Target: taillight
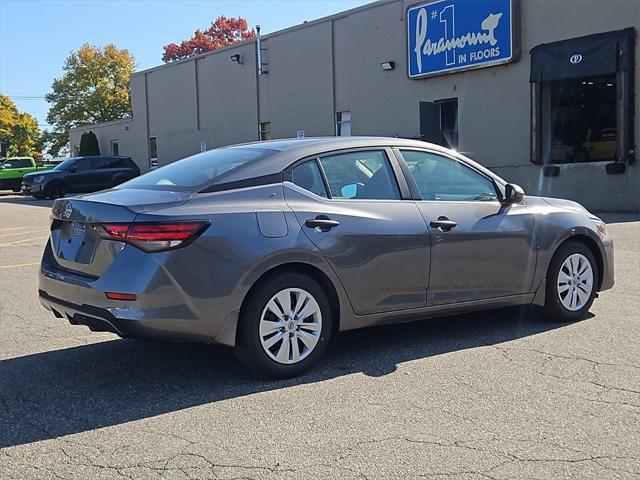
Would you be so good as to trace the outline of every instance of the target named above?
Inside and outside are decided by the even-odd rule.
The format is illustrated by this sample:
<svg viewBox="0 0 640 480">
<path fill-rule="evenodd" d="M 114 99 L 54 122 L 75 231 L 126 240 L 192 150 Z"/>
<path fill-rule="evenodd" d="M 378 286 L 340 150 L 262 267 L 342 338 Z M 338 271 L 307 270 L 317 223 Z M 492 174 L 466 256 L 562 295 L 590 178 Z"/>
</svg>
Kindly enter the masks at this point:
<svg viewBox="0 0 640 480">
<path fill-rule="evenodd" d="M 113 300 L 126 301 L 135 301 L 138 297 L 134 294 L 123 293 L 113 292 L 105 292 L 105 296 L 109 299 Z"/>
<path fill-rule="evenodd" d="M 148 252 L 155 252 L 172 249 L 188 244 L 201 234 L 209 224 L 205 222 L 176 222 L 174 223 L 142 223 L 120 224 L 99 224 L 93 225 L 94 229 L 102 238 L 125 242 Z"/>
</svg>

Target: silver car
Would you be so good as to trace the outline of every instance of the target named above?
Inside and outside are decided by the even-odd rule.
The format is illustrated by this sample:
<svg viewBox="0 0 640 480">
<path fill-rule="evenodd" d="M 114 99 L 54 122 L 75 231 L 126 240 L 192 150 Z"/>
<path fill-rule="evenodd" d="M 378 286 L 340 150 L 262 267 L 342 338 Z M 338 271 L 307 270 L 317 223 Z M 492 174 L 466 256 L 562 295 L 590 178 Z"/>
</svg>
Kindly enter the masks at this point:
<svg viewBox="0 0 640 480">
<path fill-rule="evenodd" d="M 470 159 L 439 146 L 411 140 L 361 137 L 339 138 L 328 137 L 251 143 L 208 151 L 168 165 L 107 191 L 55 201 L 52 209 L 50 237 L 43 256 L 39 278 L 40 300 L 55 316 L 94 330 L 112 332 L 120 336 L 217 343 L 234 346 L 240 359 L 252 369 L 271 376 L 287 377 L 303 373 L 322 356 L 333 334 L 343 330 L 509 306 L 533 304 L 543 306 L 550 318 L 570 322 L 584 317 L 598 292 L 613 287 L 613 246 L 603 222 L 573 201 L 529 196 Z"/>
</svg>

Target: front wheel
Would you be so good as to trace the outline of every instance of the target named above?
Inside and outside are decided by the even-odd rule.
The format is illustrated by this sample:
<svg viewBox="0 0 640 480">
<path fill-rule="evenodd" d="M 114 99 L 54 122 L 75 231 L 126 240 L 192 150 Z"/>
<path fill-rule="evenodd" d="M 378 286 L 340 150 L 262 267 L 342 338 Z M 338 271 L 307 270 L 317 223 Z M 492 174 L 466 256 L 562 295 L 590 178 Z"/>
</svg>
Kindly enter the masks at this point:
<svg viewBox="0 0 640 480">
<path fill-rule="evenodd" d="M 273 277 L 259 285 L 247 300 L 241 314 L 236 349 L 237 356 L 247 367 L 258 373 L 279 378 L 287 378 L 299 375 L 312 367 L 325 351 L 331 335 L 332 325 L 332 311 L 326 294 L 321 286 L 314 280 L 308 276 L 296 273 L 286 273 Z"/>
<path fill-rule="evenodd" d="M 63 183 L 55 182 L 47 186 L 45 192 L 47 198 L 52 200 L 64 197 L 66 193 Z"/>
<path fill-rule="evenodd" d="M 561 246 L 555 254 L 550 264 L 547 276 L 545 311 L 554 320 L 566 322 L 575 321 L 583 318 L 591 306 L 595 298 L 599 275 L 596 259 L 590 249 L 582 243 L 575 241 L 569 241 Z"/>
</svg>

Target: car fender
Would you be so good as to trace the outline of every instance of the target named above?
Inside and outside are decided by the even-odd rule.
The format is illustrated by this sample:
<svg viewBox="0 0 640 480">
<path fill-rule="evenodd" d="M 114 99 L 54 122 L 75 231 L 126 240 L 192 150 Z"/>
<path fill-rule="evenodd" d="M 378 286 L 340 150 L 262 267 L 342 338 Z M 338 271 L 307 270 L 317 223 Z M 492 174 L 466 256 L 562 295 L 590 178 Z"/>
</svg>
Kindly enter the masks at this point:
<svg viewBox="0 0 640 480">
<path fill-rule="evenodd" d="M 43 190 L 44 190 L 53 183 L 56 182 L 62 184 L 68 191 L 68 185 L 63 178 L 64 177 L 54 176 L 51 178 L 46 178 L 49 176 L 45 175 L 45 178 L 42 185 L 43 185 Z"/>
<path fill-rule="evenodd" d="M 534 283 L 534 291 L 539 291 L 543 288 L 550 262 L 553 256 L 558 249 L 564 242 L 573 237 L 588 237 L 598 248 L 600 256 L 604 261 L 606 258 L 606 253 L 602 240 L 593 225 L 593 223 L 589 218 L 582 214 L 570 211 L 557 211 L 549 214 L 544 222 L 537 223 L 538 237 L 538 259 Z"/>
</svg>

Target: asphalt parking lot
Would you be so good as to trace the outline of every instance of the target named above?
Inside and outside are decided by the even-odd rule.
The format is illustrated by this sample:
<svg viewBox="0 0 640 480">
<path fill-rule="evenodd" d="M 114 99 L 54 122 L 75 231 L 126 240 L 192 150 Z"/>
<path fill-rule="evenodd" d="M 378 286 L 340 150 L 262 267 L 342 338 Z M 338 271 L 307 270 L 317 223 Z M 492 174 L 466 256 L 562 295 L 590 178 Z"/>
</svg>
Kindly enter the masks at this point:
<svg viewBox="0 0 640 480">
<path fill-rule="evenodd" d="M 616 287 L 597 298 L 589 319 L 566 325 L 547 322 L 534 308 L 511 309 L 345 333 L 338 337 L 320 367 L 302 377 L 282 382 L 259 379 L 242 369 L 229 349 L 204 345 L 164 344 L 123 339 L 72 326 L 46 312 L 37 301 L 37 266 L 46 237 L 50 202 L 8 195 L 0 197 L 0 479 L 133 479 L 320 478 L 549 479 L 554 478 L 603 479 L 640 478 L 640 217 L 636 215 L 604 215 L 616 244 Z"/>
</svg>

